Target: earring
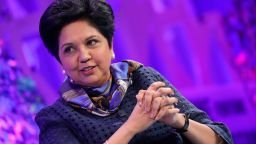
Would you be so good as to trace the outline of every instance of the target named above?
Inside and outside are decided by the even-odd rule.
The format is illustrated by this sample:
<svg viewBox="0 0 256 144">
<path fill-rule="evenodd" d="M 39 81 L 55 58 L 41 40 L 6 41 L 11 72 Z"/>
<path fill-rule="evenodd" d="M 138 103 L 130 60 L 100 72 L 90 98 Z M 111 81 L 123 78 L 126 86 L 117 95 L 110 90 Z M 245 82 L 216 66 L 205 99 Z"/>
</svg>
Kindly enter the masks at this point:
<svg viewBox="0 0 256 144">
<path fill-rule="evenodd" d="M 66 78 L 64 79 L 70 79 L 68 80 L 72 83 L 75 81 L 72 79 L 67 75 L 65 70 L 62 70 L 63 76 L 64 74 Z"/>
<path fill-rule="evenodd" d="M 62 74 L 65 75 L 66 75 L 66 71 L 64 70 L 62 70 Z"/>
<path fill-rule="evenodd" d="M 72 79 L 69 77 L 68 77 L 70 82 L 73 83 L 74 82 L 73 79 Z"/>
</svg>

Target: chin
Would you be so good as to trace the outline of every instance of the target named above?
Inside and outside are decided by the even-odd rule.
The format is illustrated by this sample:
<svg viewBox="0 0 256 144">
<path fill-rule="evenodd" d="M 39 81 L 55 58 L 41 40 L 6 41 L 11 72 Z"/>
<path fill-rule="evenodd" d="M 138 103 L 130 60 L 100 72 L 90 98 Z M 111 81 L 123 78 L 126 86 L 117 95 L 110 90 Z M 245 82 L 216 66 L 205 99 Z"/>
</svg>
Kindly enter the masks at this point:
<svg viewBox="0 0 256 144">
<path fill-rule="evenodd" d="M 81 85 L 89 87 L 96 87 L 102 85 L 98 83 L 100 82 L 94 81 L 87 81 L 85 82 L 81 82 L 80 81 Z"/>
</svg>

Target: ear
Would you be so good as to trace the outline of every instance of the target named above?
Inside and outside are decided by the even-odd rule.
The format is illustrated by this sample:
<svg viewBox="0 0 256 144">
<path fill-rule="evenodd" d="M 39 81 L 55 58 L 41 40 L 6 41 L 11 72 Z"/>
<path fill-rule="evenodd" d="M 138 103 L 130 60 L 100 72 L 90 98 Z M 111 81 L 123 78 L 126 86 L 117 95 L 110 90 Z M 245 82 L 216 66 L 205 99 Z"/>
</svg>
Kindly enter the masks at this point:
<svg viewBox="0 0 256 144">
<path fill-rule="evenodd" d="M 114 59 L 115 59 L 114 46 L 113 47 L 114 42 L 113 44 L 113 40 L 112 38 L 111 49 L 110 47 L 111 51 L 111 58 Z"/>
<path fill-rule="evenodd" d="M 115 53 L 112 54 L 112 59 L 115 59 Z"/>
<path fill-rule="evenodd" d="M 111 50 L 111 59 L 115 59 L 115 54 L 113 48 Z"/>
</svg>

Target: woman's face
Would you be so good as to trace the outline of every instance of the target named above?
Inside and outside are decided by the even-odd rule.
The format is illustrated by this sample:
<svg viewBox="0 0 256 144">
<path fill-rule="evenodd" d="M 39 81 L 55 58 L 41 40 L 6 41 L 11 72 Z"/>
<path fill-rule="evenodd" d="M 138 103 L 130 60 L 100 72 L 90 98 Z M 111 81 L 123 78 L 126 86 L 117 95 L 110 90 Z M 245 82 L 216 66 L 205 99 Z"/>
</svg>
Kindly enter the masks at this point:
<svg viewBox="0 0 256 144">
<path fill-rule="evenodd" d="M 109 47 L 107 40 L 97 29 L 84 20 L 80 20 L 69 24 L 63 27 L 60 33 L 59 40 L 59 57 L 64 70 L 65 70 L 67 75 L 77 84 L 93 87 L 102 85 L 109 79 L 110 75 L 110 68 L 111 60 L 113 53 L 113 48 Z"/>
</svg>

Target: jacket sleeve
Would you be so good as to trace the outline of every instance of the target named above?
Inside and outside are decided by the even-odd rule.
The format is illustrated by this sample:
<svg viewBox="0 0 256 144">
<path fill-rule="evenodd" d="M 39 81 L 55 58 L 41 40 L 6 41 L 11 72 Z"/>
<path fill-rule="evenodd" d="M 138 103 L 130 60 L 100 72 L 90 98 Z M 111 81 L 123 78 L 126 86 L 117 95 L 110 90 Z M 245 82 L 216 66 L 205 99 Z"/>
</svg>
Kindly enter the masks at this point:
<svg viewBox="0 0 256 144">
<path fill-rule="evenodd" d="M 138 72 L 145 78 L 141 78 L 140 82 L 143 82 L 143 79 L 146 79 L 151 81 L 150 84 L 156 81 L 161 81 L 165 83 L 166 83 L 167 86 L 171 87 L 174 91 L 175 95 L 174 95 L 179 101 L 177 105 L 177 108 L 179 108 L 181 113 L 185 113 L 185 114 L 189 115 L 190 119 L 194 120 L 200 123 L 205 124 L 215 131 L 227 144 L 233 144 L 233 142 L 231 134 L 228 128 L 222 123 L 213 122 L 205 112 L 199 109 L 195 106 L 177 91 L 177 90 L 174 86 L 170 84 L 170 82 L 165 79 L 161 74 L 152 68 L 143 67 L 138 70 Z M 150 85 L 145 85 L 145 86 L 144 90 L 145 89 Z"/>
<path fill-rule="evenodd" d="M 65 123 L 54 111 L 49 108 L 46 108 L 42 110 L 36 115 L 35 120 L 40 129 L 39 139 L 39 143 L 42 144 L 78 144 L 80 143 L 77 139 L 73 133 L 68 127 Z"/>
</svg>

